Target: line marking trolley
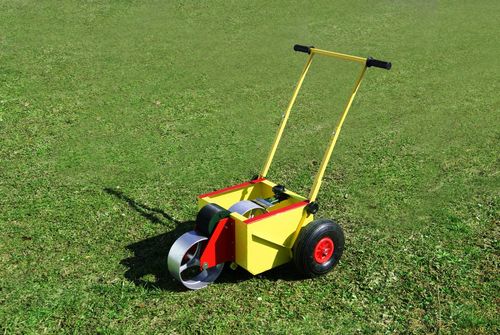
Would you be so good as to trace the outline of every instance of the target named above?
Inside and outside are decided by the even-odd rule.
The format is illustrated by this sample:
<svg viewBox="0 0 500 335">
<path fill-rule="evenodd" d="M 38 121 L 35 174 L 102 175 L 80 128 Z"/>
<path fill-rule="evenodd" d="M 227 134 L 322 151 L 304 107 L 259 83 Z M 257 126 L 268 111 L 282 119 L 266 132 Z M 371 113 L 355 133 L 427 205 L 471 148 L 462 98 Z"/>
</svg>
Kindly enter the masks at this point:
<svg viewBox="0 0 500 335">
<path fill-rule="evenodd" d="M 200 289 L 215 281 L 221 273 L 226 262 L 231 262 L 231 267 L 240 266 L 255 275 L 293 260 L 299 272 L 306 276 L 313 277 L 327 273 L 338 263 L 342 255 L 344 246 L 344 234 L 340 225 L 331 219 L 314 219 L 319 207 L 316 201 L 322 179 L 346 117 L 368 67 L 376 67 L 389 70 L 392 63 L 369 58 L 365 58 L 319 49 L 311 46 L 295 45 L 293 50 L 305 53 L 309 55 L 280 124 L 273 144 L 261 172 L 250 181 L 198 196 L 198 205 L 199 209 L 194 230 L 185 233 L 174 242 L 168 254 L 168 269 L 172 276 L 189 289 Z M 293 106 L 313 59 L 316 55 L 336 58 L 359 63 L 362 67 L 346 105 L 332 135 L 313 183 L 310 193 L 307 198 L 291 191 L 265 178 L 267 174 L 291 112 Z"/>
</svg>

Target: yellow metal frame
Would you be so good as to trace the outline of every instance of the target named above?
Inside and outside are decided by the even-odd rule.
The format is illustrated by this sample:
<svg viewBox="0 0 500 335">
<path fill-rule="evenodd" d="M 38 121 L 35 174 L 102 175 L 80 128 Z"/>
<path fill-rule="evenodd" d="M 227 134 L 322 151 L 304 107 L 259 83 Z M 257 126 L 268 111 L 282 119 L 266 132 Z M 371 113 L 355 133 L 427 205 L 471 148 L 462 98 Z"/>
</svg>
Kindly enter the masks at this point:
<svg viewBox="0 0 500 335">
<path fill-rule="evenodd" d="M 323 177 L 325 171 L 336 143 L 340 133 L 343 124 L 364 76 L 366 69 L 366 64 L 367 58 L 355 56 L 314 48 L 310 48 L 310 53 L 298 82 L 295 88 L 290 101 L 281 121 L 272 146 L 259 177 L 266 177 L 287 123 L 293 106 L 312 62 L 315 54 L 332 57 L 344 60 L 353 61 L 362 64 L 362 68 L 352 91 L 349 99 L 344 109 L 340 119 L 336 126 L 322 160 L 319 170 L 316 175 L 312 188 L 309 195 L 309 199 L 312 203 L 316 199 L 320 189 Z"/>
<path fill-rule="evenodd" d="M 289 198 L 272 207 L 269 213 L 260 215 L 250 219 L 235 212 L 230 214 L 235 223 L 235 263 L 255 275 L 291 261 L 292 257 L 291 248 L 296 227 L 296 223 L 306 211 L 304 209 L 308 202 L 306 198 L 287 189 Z M 254 182 L 249 182 L 199 196 L 198 201 L 199 210 L 210 203 L 215 203 L 226 209 L 238 201 L 270 197 L 274 195 L 272 188 L 277 184 L 265 179 Z M 314 220 L 314 216 L 310 215 L 303 221 L 304 226 Z"/>
<path fill-rule="evenodd" d="M 274 195 L 272 188 L 277 184 L 265 179 L 270 167 L 297 96 L 315 55 L 322 55 L 355 62 L 362 64 L 362 68 L 347 103 L 331 137 L 328 146 L 321 163 L 308 198 L 299 195 L 286 189 L 289 198 L 272 207 L 268 213 L 249 219 L 237 213 L 231 213 L 231 217 L 235 223 L 235 262 L 253 274 L 260 273 L 290 261 L 292 257 L 292 248 L 301 228 L 314 220 L 314 215 L 307 212 L 306 205 L 316 200 L 324 174 L 346 117 L 366 71 L 366 58 L 353 56 L 314 48 L 310 48 L 310 53 L 280 124 L 272 146 L 260 175 L 260 179 L 199 196 L 198 205 L 200 209 L 209 203 L 216 203 L 226 209 L 238 201 L 259 198 L 266 198 Z"/>
</svg>

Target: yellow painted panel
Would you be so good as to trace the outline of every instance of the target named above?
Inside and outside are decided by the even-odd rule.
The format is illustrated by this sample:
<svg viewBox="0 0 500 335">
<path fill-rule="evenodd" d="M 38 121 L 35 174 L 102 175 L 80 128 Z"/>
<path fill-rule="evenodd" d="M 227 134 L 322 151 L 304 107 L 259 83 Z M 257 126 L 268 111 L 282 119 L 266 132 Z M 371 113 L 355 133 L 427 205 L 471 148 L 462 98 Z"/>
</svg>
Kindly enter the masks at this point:
<svg viewBox="0 0 500 335">
<path fill-rule="evenodd" d="M 201 198 L 203 199 L 208 203 L 215 203 L 226 209 L 230 207 L 235 203 L 244 200 L 253 199 L 257 197 L 261 197 L 262 190 L 264 186 L 260 183 L 255 184 L 251 184 L 247 186 L 242 188 L 221 193 Z"/>
<path fill-rule="evenodd" d="M 198 207 L 201 208 L 209 203 L 215 203 L 227 209 L 237 202 L 244 200 L 251 200 L 257 198 L 268 198 L 274 196 L 272 189 L 276 184 L 268 180 L 264 180 L 258 183 L 249 185 L 242 188 L 204 197 L 198 199 Z M 285 201 L 273 207 L 273 210 L 275 210 L 296 202 L 305 200 L 307 199 L 289 190 L 285 192 L 290 195 L 291 199 Z"/>
<path fill-rule="evenodd" d="M 246 266 L 241 266 L 254 275 L 261 273 L 278 266 L 286 263 L 291 260 L 289 249 L 277 245 L 253 235 L 248 241 L 247 250 L 247 262 Z"/>
<path fill-rule="evenodd" d="M 247 267 L 247 245 L 248 237 L 247 224 L 241 220 L 235 218 L 235 263 L 242 267 L 246 269 Z"/>
<path fill-rule="evenodd" d="M 301 218 L 304 207 L 301 207 L 279 213 L 260 220 L 249 223 L 249 230 L 252 235 L 258 236 L 278 245 L 285 246 L 289 246 L 289 239 L 294 232 Z M 311 215 L 307 218 L 310 222 Z"/>
<path fill-rule="evenodd" d="M 301 220 L 304 206 L 296 208 L 257 220 L 248 224 L 244 222 L 247 218 L 234 212 L 230 215 L 235 221 L 235 262 L 253 274 L 261 273 L 291 260 L 290 246 L 293 239 L 293 235 Z M 266 180 L 256 184 L 252 184 L 242 188 L 208 196 L 198 199 L 199 209 L 209 203 L 215 203 L 227 209 L 238 201 L 259 198 L 267 198 L 273 196 L 272 187 L 277 184 Z M 300 195 L 287 190 L 290 198 L 272 207 L 273 211 L 304 200 Z M 304 221 L 304 226 L 314 219 L 310 214 Z"/>
<path fill-rule="evenodd" d="M 247 243 L 246 248 L 247 250 L 246 269 L 253 274 L 257 274 L 268 270 L 291 260 L 290 243 L 298 223 L 300 222 L 304 207 L 301 207 L 293 209 L 247 224 Z M 313 215 L 309 215 L 304 222 L 304 226 L 313 220 Z"/>
</svg>

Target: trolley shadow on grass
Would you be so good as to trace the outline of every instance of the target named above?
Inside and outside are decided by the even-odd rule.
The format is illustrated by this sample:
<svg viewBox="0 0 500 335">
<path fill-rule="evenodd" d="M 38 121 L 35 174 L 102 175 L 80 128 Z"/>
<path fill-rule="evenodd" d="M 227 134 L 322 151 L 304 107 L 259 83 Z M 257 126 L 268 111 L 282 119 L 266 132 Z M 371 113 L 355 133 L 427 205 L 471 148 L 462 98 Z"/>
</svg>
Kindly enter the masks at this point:
<svg viewBox="0 0 500 335">
<path fill-rule="evenodd" d="M 194 221 L 179 221 L 161 209 L 150 207 L 131 198 L 119 190 L 111 188 L 104 188 L 103 191 L 126 203 L 132 209 L 152 223 L 164 225 L 171 223 L 175 223 L 175 228 L 165 233 L 155 236 L 127 245 L 126 249 L 132 251 L 134 255 L 120 261 L 120 264 L 125 265 L 129 269 L 125 272 L 124 277 L 136 285 L 149 289 L 159 289 L 173 291 L 185 291 L 169 273 L 167 267 L 167 256 L 171 246 L 179 236 L 188 231 L 194 226 Z M 286 264 L 258 276 L 272 281 L 281 280 L 290 280 L 292 281 L 301 279 L 290 265 Z M 254 277 L 251 274 L 240 268 L 232 271 L 227 265 L 219 278 L 218 283 L 235 283 L 245 281 Z M 153 281 L 145 279 L 147 276 L 154 277 Z"/>
</svg>

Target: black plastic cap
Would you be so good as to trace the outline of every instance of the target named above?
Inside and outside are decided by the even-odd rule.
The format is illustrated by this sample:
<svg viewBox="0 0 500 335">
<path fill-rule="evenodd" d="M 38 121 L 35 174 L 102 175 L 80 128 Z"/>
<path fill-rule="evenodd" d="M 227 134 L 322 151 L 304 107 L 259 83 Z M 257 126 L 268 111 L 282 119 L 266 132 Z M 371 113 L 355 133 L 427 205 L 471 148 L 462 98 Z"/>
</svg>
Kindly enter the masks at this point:
<svg viewBox="0 0 500 335">
<path fill-rule="evenodd" d="M 315 214 L 317 213 L 319 209 L 319 205 L 318 203 L 313 201 L 314 202 L 309 203 L 305 208 L 308 214 Z"/>
<path fill-rule="evenodd" d="M 371 57 L 369 57 L 366 62 L 366 66 L 369 67 L 375 67 L 382 68 L 388 70 L 390 70 L 392 66 L 391 62 L 383 61 L 374 59 Z"/>
<path fill-rule="evenodd" d="M 311 52 L 311 48 L 314 48 L 314 46 L 309 46 L 299 45 L 297 44 L 293 46 L 294 51 L 302 52 L 310 54 Z"/>
</svg>

